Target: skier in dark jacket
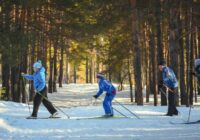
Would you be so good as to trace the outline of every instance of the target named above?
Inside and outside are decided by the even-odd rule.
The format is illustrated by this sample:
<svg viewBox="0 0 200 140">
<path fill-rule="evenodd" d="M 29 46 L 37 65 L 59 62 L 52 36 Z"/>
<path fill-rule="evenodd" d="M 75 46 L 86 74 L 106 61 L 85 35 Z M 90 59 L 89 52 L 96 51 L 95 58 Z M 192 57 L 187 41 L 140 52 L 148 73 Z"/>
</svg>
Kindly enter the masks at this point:
<svg viewBox="0 0 200 140">
<path fill-rule="evenodd" d="M 167 88 L 168 90 L 168 111 L 166 115 L 169 116 L 178 115 L 178 111 L 176 107 L 176 98 L 177 94 L 178 82 L 176 77 L 173 71 L 173 70 L 166 66 L 166 65 L 165 61 L 161 61 L 158 65 L 159 65 L 159 70 L 163 72 L 162 73 L 163 82 L 159 84 L 159 89 L 162 88 Z"/>
<path fill-rule="evenodd" d="M 50 118 L 51 117 L 55 117 L 58 113 L 57 110 L 53 107 L 52 103 L 42 97 L 41 95 L 45 96 L 47 99 L 47 89 L 45 79 L 45 69 L 46 68 L 42 67 L 41 61 L 38 61 L 33 64 L 34 74 L 32 75 L 30 75 L 22 73 L 22 76 L 27 79 L 29 80 L 33 80 L 34 84 L 34 89 L 35 87 L 36 94 L 34 98 L 33 105 L 33 111 L 31 116 L 27 117 L 27 119 L 32 119 L 37 118 L 37 114 L 38 112 L 39 106 L 41 103 L 41 101 L 51 114 Z"/>
<path fill-rule="evenodd" d="M 200 59 L 196 59 L 195 62 L 195 72 L 192 72 L 193 75 L 197 77 L 199 89 L 200 87 Z"/>
<path fill-rule="evenodd" d="M 116 95 L 116 90 L 114 86 L 109 82 L 111 81 L 106 80 L 104 76 L 105 75 L 99 74 L 97 74 L 97 78 L 99 79 L 98 86 L 99 84 L 99 90 L 97 94 L 93 96 L 93 97 L 97 99 L 104 91 L 106 91 L 106 95 L 103 102 L 103 108 L 104 106 L 105 115 L 103 116 L 108 117 L 112 117 L 113 115 L 112 101 Z"/>
</svg>

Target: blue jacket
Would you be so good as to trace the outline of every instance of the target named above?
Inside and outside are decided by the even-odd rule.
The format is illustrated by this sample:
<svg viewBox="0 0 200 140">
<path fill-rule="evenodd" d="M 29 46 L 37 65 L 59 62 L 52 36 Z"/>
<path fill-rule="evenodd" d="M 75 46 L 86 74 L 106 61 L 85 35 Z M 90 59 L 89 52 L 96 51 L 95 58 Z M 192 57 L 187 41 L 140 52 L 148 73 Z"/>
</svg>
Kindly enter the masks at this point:
<svg viewBox="0 0 200 140">
<path fill-rule="evenodd" d="M 108 92 L 106 93 L 110 95 L 112 94 L 116 94 L 116 90 L 114 86 L 107 80 L 102 78 L 102 80 L 101 78 L 98 84 L 99 86 L 99 90 L 97 94 L 98 98 L 104 91 Z"/>
<path fill-rule="evenodd" d="M 196 67 L 195 70 L 195 75 L 198 77 L 200 77 L 200 65 Z"/>
<path fill-rule="evenodd" d="M 178 87 L 178 82 L 176 77 L 173 71 L 173 70 L 168 67 L 164 67 L 162 71 L 162 74 L 163 82 L 166 86 L 170 88 L 174 88 Z"/>
<path fill-rule="evenodd" d="M 24 77 L 29 80 L 33 80 L 34 84 L 35 91 L 36 89 L 38 93 L 39 92 L 43 90 L 46 85 L 45 78 L 45 68 L 43 67 L 38 71 L 36 72 L 32 75 L 25 75 Z"/>
</svg>

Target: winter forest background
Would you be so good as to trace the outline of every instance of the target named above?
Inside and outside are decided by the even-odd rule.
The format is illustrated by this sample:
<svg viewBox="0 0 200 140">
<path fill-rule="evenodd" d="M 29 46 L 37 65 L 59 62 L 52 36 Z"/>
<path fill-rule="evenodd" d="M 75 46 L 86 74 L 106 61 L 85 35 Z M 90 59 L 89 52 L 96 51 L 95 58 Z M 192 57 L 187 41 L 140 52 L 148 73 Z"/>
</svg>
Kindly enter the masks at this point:
<svg viewBox="0 0 200 140">
<path fill-rule="evenodd" d="M 200 89 L 197 84 L 196 80 L 190 73 L 194 68 L 194 59 L 200 57 L 200 0 L 100 0 L 0 0 L 0 47 L 1 81 L 2 85 L 1 92 L 1 99 L 6 100 L 11 100 L 17 102 L 26 102 L 27 91 L 25 93 L 25 85 L 29 83 L 21 78 L 20 72 L 33 73 L 32 65 L 36 60 L 40 59 L 47 70 L 48 93 L 52 93 L 57 91 L 57 86 L 62 87 L 62 83 L 96 83 L 95 76 L 97 72 L 104 72 L 110 81 L 119 84 L 118 90 L 123 90 L 123 84 L 130 85 L 130 101 L 142 105 L 149 101 L 149 96 L 153 95 L 153 101 L 154 105 L 159 105 L 158 98 L 159 91 L 157 87 L 161 77 L 157 64 L 160 60 L 165 59 L 170 67 L 174 70 L 179 82 L 179 98 L 176 104 L 188 106 L 194 102 L 197 102 L 197 98 L 200 93 Z M 30 96 L 29 100 L 32 101 L 34 94 L 33 86 L 31 81 L 29 91 Z M 161 93 L 161 105 L 167 105 L 166 97 Z"/>
</svg>

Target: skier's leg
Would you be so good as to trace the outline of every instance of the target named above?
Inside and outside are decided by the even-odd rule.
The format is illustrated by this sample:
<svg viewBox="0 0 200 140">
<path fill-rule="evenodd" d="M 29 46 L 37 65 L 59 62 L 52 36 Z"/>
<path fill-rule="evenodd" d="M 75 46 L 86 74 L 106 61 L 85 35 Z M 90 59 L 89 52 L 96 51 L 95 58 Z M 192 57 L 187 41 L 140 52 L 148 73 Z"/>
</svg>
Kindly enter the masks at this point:
<svg viewBox="0 0 200 140">
<path fill-rule="evenodd" d="M 173 89 L 174 93 L 173 94 L 173 113 L 174 115 L 178 115 L 178 111 L 176 107 L 176 103 L 177 93 L 177 88 Z"/>
<path fill-rule="evenodd" d="M 53 106 L 51 102 L 49 100 L 43 99 L 42 102 L 47 109 L 51 114 L 53 114 L 58 111 L 53 107 Z M 45 96 L 47 98 L 48 98 L 47 95 L 47 88 L 45 87 L 41 92 L 41 94 Z"/>
<path fill-rule="evenodd" d="M 37 117 L 38 110 L 41 103 L 42 99 L 41 95 L 40 95 L 36 93 L 35 98 L 34 96 L 33 106 L 33 110 L 32 115 L 33 117 Z"/>
<path fill-rule="evenodd" d="M 103 107 L 105 112 L 105 114 L 109 114 L 109 101 L 108 96 L 105 96 L 103 103 Z"/>
<path fill-rule="evenodd" d="M 114 115 L 113 109 L 112 106 L 112 102 L 115 96 L 115 94 L 113 94 L 109 96 L 109 108 L 110 114 Z"/>
<path fill-rule="evenodd" d="M 172 116 L 173 114 L 173 109 L 174 111 L 173 107 L 174 109 L 173 103 L 174 105 L 173 101 L 174 103 L 173 98 L 173 92 L 172 94 L 169 90 L 168 97 L 168 111 L 167 115 Z"/>
</svg>

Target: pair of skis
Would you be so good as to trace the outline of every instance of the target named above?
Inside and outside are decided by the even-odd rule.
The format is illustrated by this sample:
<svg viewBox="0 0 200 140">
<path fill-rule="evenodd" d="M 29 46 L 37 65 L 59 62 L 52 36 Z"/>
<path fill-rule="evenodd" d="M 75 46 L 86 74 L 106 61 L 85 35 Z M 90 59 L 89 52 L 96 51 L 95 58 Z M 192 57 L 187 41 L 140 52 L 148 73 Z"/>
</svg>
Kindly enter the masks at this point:
<svg viewBox="0 0 200 140">
<path fill-rule="evenodd" d="M 200 120 L 196 120 L 198 121 L 185 122 L 169 122 L 172 124 L 200 124 Z"/>
<path fill-rule="evenodd" d="M 96 116 L 92 117 L 72 117 L 69 119 L 74 120 L 80 120 L 95 119 L 117 119 L 124 118 L 133 119 L 133 117 L 116 116 L 108 117 L 102 116 Z M 58 119 L 63 118 L 58 116 L 56 117 L 44 117 L 30 118 L 31 119 Z"/>
</svg>

